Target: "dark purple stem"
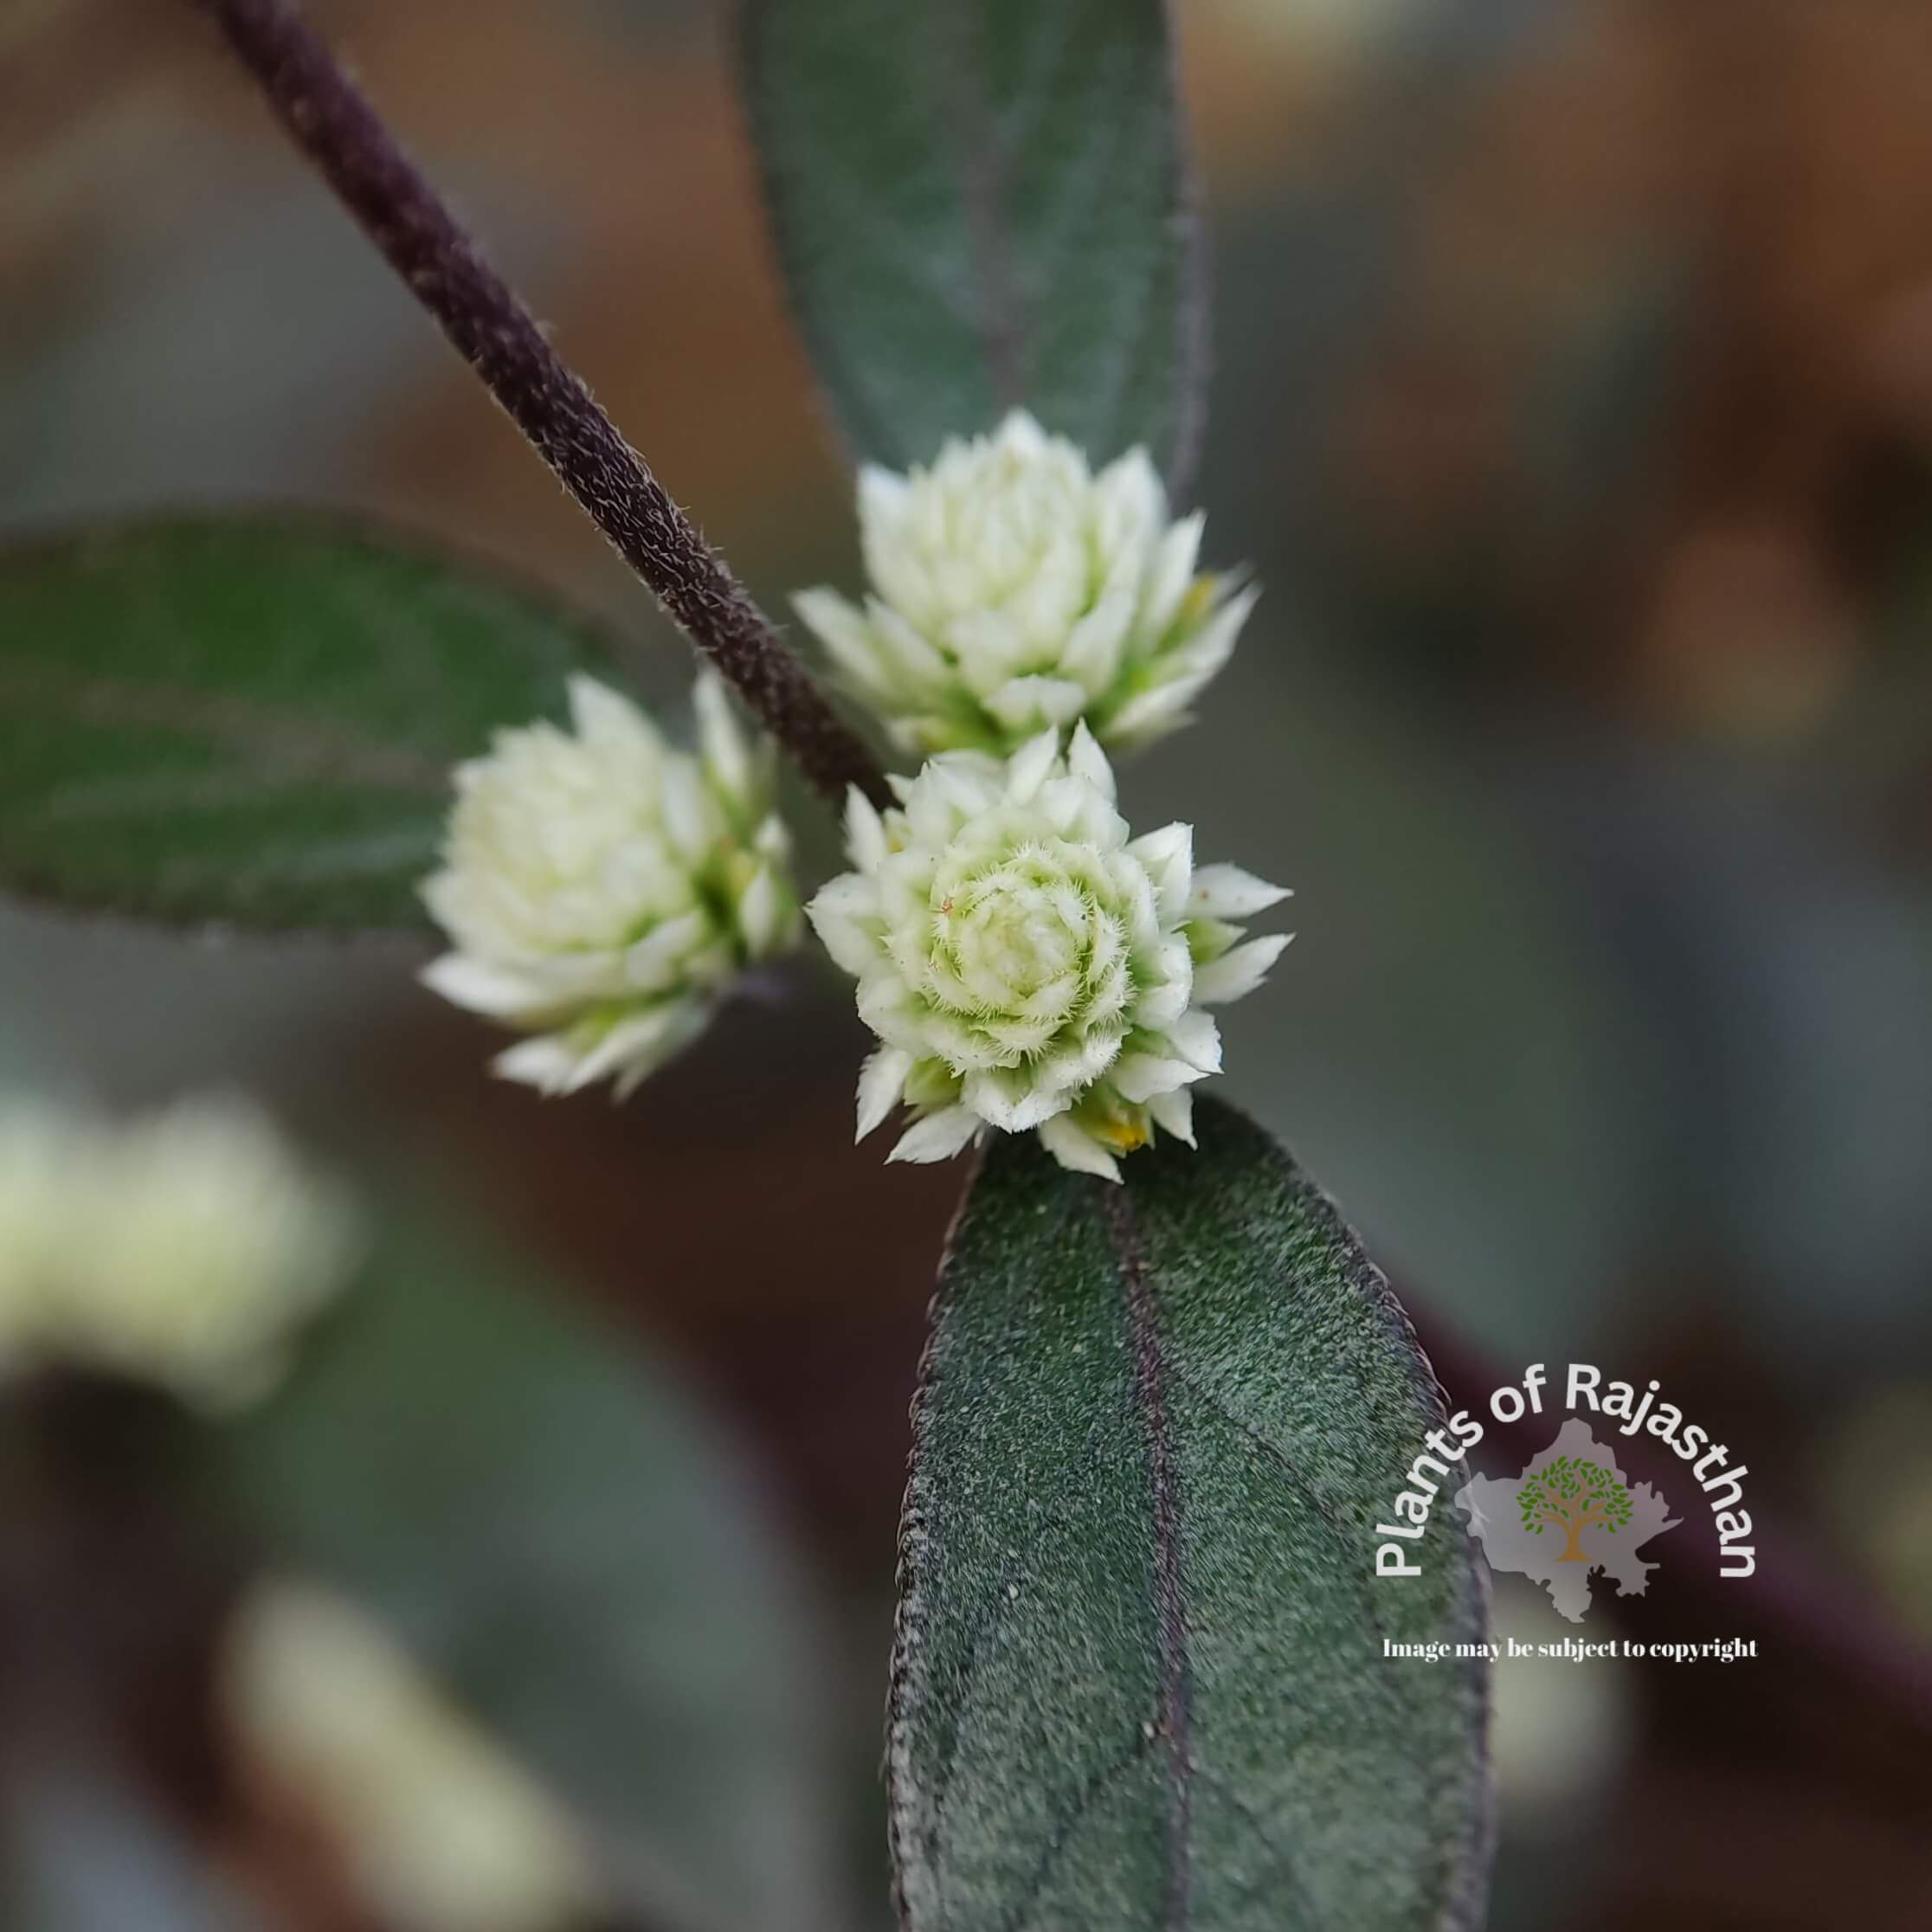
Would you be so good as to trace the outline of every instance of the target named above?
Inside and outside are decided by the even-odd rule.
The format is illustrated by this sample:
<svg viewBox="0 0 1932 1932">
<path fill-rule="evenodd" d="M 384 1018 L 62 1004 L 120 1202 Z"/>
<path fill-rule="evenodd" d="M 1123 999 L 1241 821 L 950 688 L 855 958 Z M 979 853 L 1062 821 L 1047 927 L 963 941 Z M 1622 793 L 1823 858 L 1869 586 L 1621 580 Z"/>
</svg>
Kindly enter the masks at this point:
<svg viewBox="0 0 1932 1932">
<path fill-rule="evenodd" d="M 586 512 L 821 792 L 838 802 L 853 784 L 879 803 L 888 800 L 883 773 L 860 739 L 844 724 L 770 622 L 544 337 L 534 318 L 485 261 L 323 42 L 285 0 L 195 0 L 211 16 L 299 146 Z"/>
</svg>

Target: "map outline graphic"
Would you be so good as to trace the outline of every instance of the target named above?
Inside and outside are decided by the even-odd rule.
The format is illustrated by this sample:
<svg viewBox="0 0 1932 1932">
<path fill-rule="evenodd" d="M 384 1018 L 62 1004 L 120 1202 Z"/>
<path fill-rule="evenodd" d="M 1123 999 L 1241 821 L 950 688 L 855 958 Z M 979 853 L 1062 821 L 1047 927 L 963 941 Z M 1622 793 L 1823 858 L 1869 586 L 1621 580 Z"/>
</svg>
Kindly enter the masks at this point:
<svg viewBox="0 0 1932 1932">
<path fill-rule="evenodd" d="M 1562 1561 L 1565 1536 L 1550 1530 L 1540 1536 L 1523 1523 L 1518 1500 L 1523 1486 L 1551 1463 L 1565 1457 L 1594 1463 L 1621 1485 L 1626 1482 L 1612 1450 L 1596 1442 L 1588 1423 L 1577 1416 L 1566 1420 L 1550 1445 L 1530 1459 L 1516 1479 L 1475 1476 L 1452 1497 L 1452 1505 L 1464 1513 L 1468 1533 L 1479 1542 L 1493 1573 L 1521 1575 L 1545 1587 L 1556 1610 L 1571 1622 L 1581 1622 L 1591 1601 L 1591 1575 L 1600 1571 L 1615 1582 L 1619 1596 L 1642 1595 L 1658 1561 L 1641 1559 L 1639 1549 L 1682 1521 L 1667 1514 L 1669 1506 L 1651 1484 L 1626 1486 L 1630 1502 L 1629 1520 L 1620 1527 L 1594 1522 L 1579 1533 L 1584 1561 Z"/>
</svg>

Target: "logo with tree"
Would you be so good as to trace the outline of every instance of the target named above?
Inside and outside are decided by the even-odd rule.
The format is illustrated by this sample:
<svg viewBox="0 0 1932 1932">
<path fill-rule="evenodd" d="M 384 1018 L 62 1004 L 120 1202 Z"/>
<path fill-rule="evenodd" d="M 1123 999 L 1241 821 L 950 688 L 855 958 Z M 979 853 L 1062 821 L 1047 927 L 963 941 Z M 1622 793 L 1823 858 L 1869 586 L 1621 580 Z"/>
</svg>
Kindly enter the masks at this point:
<svg viewBox="0 0 1932 1932">
<path fill-rule="evenodd" d="M 1563 1422 L 1553 1444 L 1532 1459 L 1516 1480 L 1476 1475 L 1453 1498 L 1495 1573 L 1514 1572 L 1545 1587 L 1556 1610 L 1571 1621 L 1581 1621 L 1591 1599 L 1591 1577 L 1599 1573 L 1613 1581 L 1620 1595 L 1643 1594 L 1656 1563 L 1640 1554 L 1655 1536 L 1676 1525 L 1665 1501 L 1650 1484 L 1628 1484 L 1611 1451 L 1595 1441 L 1586 1420 L 1573 1416 Z"/>
<path fill-rule="evenodd" d="M 1567 1541 L 1558 1562 L 1589 1562 L 1580 1541 L 1586 1528 L 1600 1525 L 1611 1535 L 1631 1521 L 1632 1505 L 1629 1491 L 1617 1472 L 1586 1458 L 1562 1454 L 1524 1478 L 1517 1496 L 1523 1528 L 1540 1537 L 1549 1526 L 1564 1531 Z"/>
</svg>

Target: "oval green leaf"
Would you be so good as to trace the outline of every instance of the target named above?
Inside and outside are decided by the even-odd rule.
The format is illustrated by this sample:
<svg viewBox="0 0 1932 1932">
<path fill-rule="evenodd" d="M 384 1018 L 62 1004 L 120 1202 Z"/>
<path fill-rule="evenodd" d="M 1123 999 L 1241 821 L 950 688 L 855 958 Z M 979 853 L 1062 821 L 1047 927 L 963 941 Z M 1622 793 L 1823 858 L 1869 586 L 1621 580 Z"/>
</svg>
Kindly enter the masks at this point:
<svg viewBox="0 0 1932 1932">
<path fill-rule="evenodd" d="M 483 750 L 493 727 L 560 712 L 567 671 L 607 655 L 591 628 L 525 589 L 409 544 L 319 520 L 246 517 L 180 518 L 61 537 L 0 551 L 0 889 L 58 904 L 176 920 L 346 930 L 422 924 L 415 887 L 435 861 L 454 762 Z"/>
<path fill-rule="evenodd" d="M 895 0 L 745 0 L 741 33 L 744 84 L 784 274 L 819 376 L 857 454 L 900 469 L 931 458 L 946 435 L 979 432 L 1020 403 L 1101 461 L 1144 442 L 1176 489 L 1185 483 L 1201 408 L 1205 316 L 1192 180 L 1162 0 L 989 0 L 922 8 Z"/>
<path fill-rule="evenodd" d="M 1121 1928 L 1420 1932 L 1479 1923 L 1488 1849 L 1484 1660 L 1386 1656 L 1386 1643 L 1478 1645 L 1484 1636 L 1483 1587 L 1445 1484 L 1423 1539 L 1404 1545 L 1420 1576 L 1377 1578 L 1375 1535 L 1442 1414 L 1440 1394 L 1401 1309 L 1330 1204 L 1262 1131 L 1224 1105 L 1199 1105 L 1199 1146 L 1136 1154 L 1124 1190 L 1061 1172 L 1026 1138 L 996 1146 L 974 1186 L 943 1268 L 916 1414 L 888 1750 L 892 1839 L 903 1922 L 916 1932 L 1121 1932 Z"/>
</svg>

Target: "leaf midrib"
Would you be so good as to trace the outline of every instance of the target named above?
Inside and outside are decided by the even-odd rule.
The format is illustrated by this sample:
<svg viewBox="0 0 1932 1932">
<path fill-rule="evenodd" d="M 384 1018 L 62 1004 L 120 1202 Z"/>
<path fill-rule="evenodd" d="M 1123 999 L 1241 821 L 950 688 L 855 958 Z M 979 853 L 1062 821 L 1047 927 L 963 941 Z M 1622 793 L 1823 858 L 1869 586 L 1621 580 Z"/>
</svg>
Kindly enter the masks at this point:
<svg viewBox="0 0 1932 1932">
<path fill-rule="evenodd" d="M 0 702 L 24 697 L 61 705 L 82 725 L 151 730 L 216 744 L 252 768 L 286 778 L 344 778 L 382 789 L 439 796 L 448 787 L 448 768 L 411 749 L 316 723 L 254 700 L 212 692 L 188 692 L 158 683 L 91 676 L 82 679 L 52 666 L 39 671 L 18 664 L 0 669 Z"/>
<path fill-rule="evenodd" d="M 1155 1299 L 1130 1195 L 1123 1186 L 1110 1186 L 1104 1197 L 1104 1218 L 1118 1271 L 1134 1363 L 1134 1395 L 1147 1439 L 1154 1563 L 1154 1607 L 1160 1671 L 1156 1734 L 1164 1741 L 1166 1923 L 1170 1932 L 1184 1932 L 1190 1913 L 1193 1761 L 1191 1749 L 1193 1678 L 1183 1582 L 1180 1490 L 1167 1399 L 1168 1368 Z"/>
<path fill-rule="evenodd" d="M 956 170 L 975 270 L 973 319 L 991 379 L 996 411 L 1001 415 L 1024 402 L 1027 386 L 1027 332 L 1006 237 L 1004 197 L 1006 152 L 996 129 L 964 0 L 952 0 L 945 10 L 946 32 L 933 35 L 934 52 L 953 69 L 950 77 L 940 76 L 951 128 L 957 140 Z"/>
</svg>

